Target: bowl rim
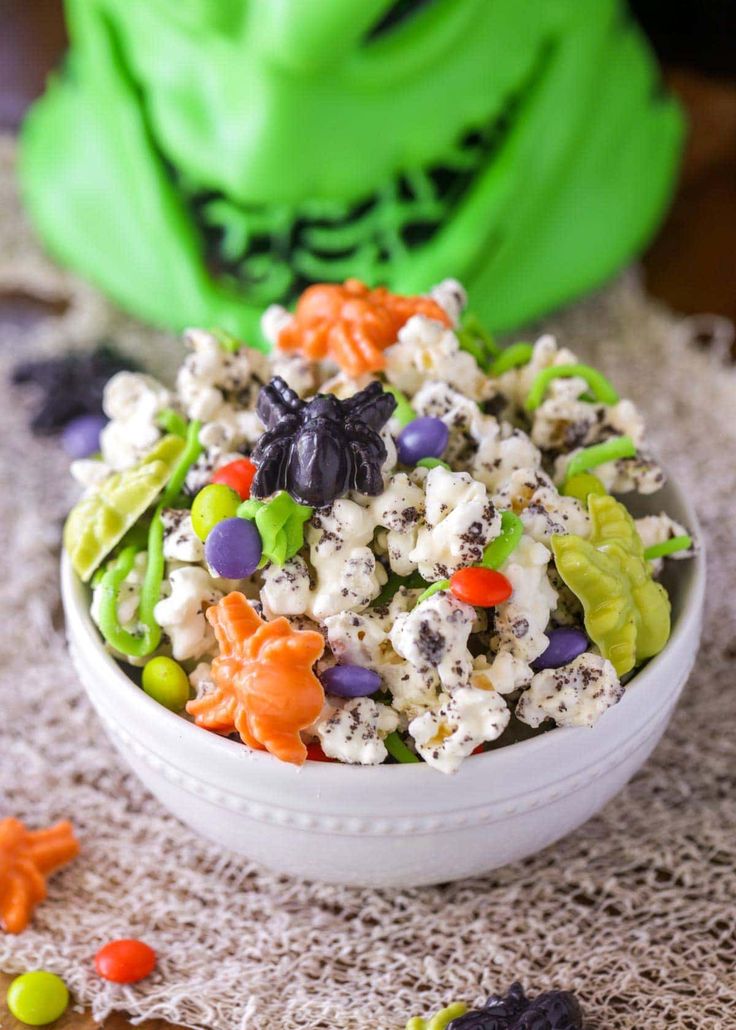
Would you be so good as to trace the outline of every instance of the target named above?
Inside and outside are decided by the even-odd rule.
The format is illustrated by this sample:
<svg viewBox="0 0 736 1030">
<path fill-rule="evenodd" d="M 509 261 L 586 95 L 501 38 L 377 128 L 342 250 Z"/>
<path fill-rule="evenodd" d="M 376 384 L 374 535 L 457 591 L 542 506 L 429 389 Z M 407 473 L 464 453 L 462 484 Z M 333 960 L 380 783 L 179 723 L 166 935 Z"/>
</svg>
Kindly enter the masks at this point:
<svg viewBox="0 0 736 1030">
<path fill-rule="evenodd" d="M 61 591 L 68 637 L 72 626 L 94 650 L 109 675 L 109 686 L 115 693 L 135 691 L 142 717 L 158 726 L 162 736 L 176 731 L 185 747 L 189 740 L 193 748 L 209 750 L 223 758 L 225 754 L 242 758 L 245 749 L 249 761 L 257 763 L 264 772 L 291 769 L 303 776 L 331 778 L 342 775 L 346 769 L 365 773 L 366 769 L 380 776 L 402 775 L 407 779 L 411 777 L 437 775 L 438 771 L 425 762 L 371 765 L 367 767 L 340 762 L 306 761 L 301 767 L 284 763 L 266 751 L 253 749 L 242 743 L 203 729 L 179 714 L 167 709 L 145 693 L 123 670 L 105 648 L 98 629 L 92 620 L 85 594 L 85 586 L 73 569 L 68 552 L 61 550 Z M 705 548 L 701 525 L 687 494 L 674 480 L 668 480 L 666 487 L 673 495 L 698 543 L 698 549 L 691 559 L 688 581 L 683 587 L 682 603 L 672 633 L 663 650 L 646 664 L 626 686 L 624 695 L 615 707 L 619 709 L 631 701 L 631 696 L 656 678 L 659 670 L 676 643 L 689 632 L 702 609 L 705 593 L 706 571 Z M 474 756 L 473 769 L 479 771 L 506 754 L 530 756 L 550 745 L 551 738 L 560 744 L 565 738 L 571 742 L 574 734 L 604 731 L 606 711 L 594 727 L 556 727 L 542 734 Z"/>
</svg>

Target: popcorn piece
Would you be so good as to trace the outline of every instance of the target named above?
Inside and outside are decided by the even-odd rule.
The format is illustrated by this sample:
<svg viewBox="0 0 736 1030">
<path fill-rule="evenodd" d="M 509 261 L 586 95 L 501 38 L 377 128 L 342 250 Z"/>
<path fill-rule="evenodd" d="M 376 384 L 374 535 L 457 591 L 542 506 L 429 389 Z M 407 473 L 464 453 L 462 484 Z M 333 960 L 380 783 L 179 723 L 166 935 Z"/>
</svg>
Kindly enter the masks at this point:
<svg viewBox="0 0 736 1030">
<path fill-rule="evenodd" d="M 523 406 L 532 384 L 538 372 L 553 365 L 570 364 L 577 364 L 577 357 L 573 352 L 565 348 L 559 349 L 553 335 L 545 334 L 536 341 L 531 359 L 526 365 L 510 370 L 498 378 L 497 385 L 502 394 L 520 408 Z"/>
<path fill-rule="evenodd" d="M 106 462 L 99 460 L 86 458 L 73 461 L 70 465 L 70 472 L 74 480 L 90 492 L 94 491 L 113 470 Z"/>
<path fill-rule="evenodd" d="M 205 423 L 199 437 L 203 447 L 236 448 L 244 443 L 253 443 L 264 430 L 254 410 L 259 389 L 270 376 L 268 358 L 256 350 L 244 347 L 236 353 L 231 353 L 224 348 L 213 334 L 203 329 L 188 329 L 184 336 L 192 351 L 180 368 L 177 378 L 177 391 L 188 417 Z"/>
<path fill-rule="evenodd" d="M 502 487 L 493 497 L 494 503 L 503 509 L 509 509 L 519 514 L 527 534 L 541 543 L 548 543 L 552 536 L 560 534 L 575 534 L 587 539 L 590 532 L 590 521 L 587 511 L 577 499 L 561 495 L 549 477 L 539 468 L 521 468 L 511 473 Z"/>
<path fill-rule="evenodd" d="M 271 619 L 281 615 L 303 615 L 307 610 L 310 603 L 311 584 L 307 564 L 301 556 L 296 555 L 280 566 L 270 564 L 265 567 L 262 574 L 261 598 L 266 619 Z"/>
<path fill-rule="evenodd" d="M 317 381 L 313 364 L 297 352 L 288 352 L 276 349 L 270 357 L 270 377 L 280 376 L 289 387 L 301 397 L 313 394 L 317 389 Z"/>
<path fill-rule="evenodd" d="M 199 566 L 184 566 L 172 570 L 168 576 L 169 594 L 157 603 L 154 609 L 154 618 L 170 639 L 173 657 L 179 661 L 198 658 L 215 650 L 215 640 L 213 632 L 204 615 L 205 608 L 218 602 L 224 596 L 207 571 Z"/>
<path fill-rule="evenodd" d="M 473 460 L 471 472 L 474 478 L 483 483 L 492 494 L 501 490 L 512 473 L 520 469 L 535 471 L 541 468 L 541 454 L 529 437 L 521 430 L 489 418 L 483 421 L 477 452 Z"/>
<path fill-rule="evenodd" d="M 407 474 L 402 472 L 388 477 L 384 493 L 372 499 L 369 508 L 376 524 L 388 530 L 384 537 L 383 543 L 392 571 L 400 575 L 410 575 L 416 568 L 416 563 L 409 557 L 416 544 L 418 528 L 421 522 L 424 509 L 424 492 L 421 487 L 411 482 Z"/>
<path fill-rule="evenodd" d="M 125 469 L 135 464 L 146 451 L 150 450 L 162 434 L 156 419 L 160 412 L 171 405 L 172 399 L 169 391 L 149 375 L 124 371 L 113 376 L 106 385 L 103 394 L 103 410 L 110 420 L 100 433 L 100 447 L 104 462 L 114 470 Z"/>
<path fill-rule="evenodd" d="M 444 382 L 429 381 L 423 384 L 412 400 L 412 405 L 418 416 L 428 416 L 441 419 L 449 429 L 449 440 L 444 455 L 445 460 L 456 469 L 460 470 L 470 467 L 478 448 L 478 441 L 485 434 L 487 422 L 495 424 L 496 420 L 483 415 L 476 403 Z"/>
<path fill-rule="evenodd" d="M 638 448 L 644 441 L 645 421 L 631 401 L 623 400 L 612 406 L 588 403 L 560 392 L 565 388 L 582 387 L 581 394 L 587 390 L 587 385 L 583 379 L 572 378 L 567 380 L 556 380 L 550 385 L 549 396 L 534 413 L 531 437 L 535 444 L 543 449 L 567 451 L 600 442 L 614 435 L 629 435 Z"/>
<path fill-rule="evenodd" d="M 224 450 L 219 445 L 214 445 L 203 451 L 188 471 L 184 485 L 185 491 L 192 497 L 212 481 L 212 475 L 218 469 L 231 462 L 242 459 L 243 455 L 239 452 Z M 203 434 L 207 437 L 207 430 L 211 427 L 204 427 L 200 434 L 200 444 Z"/>
<path fill-rule="evenodd" d="M 679 536 L 689 535 L 688 530 L 662 511 L 659 515 L 650 515 L 635 519 L 636 528 L 645 548 L 658 544 Z M 692 557 L 695 547 L 675 552 L 668 557 L 675 559 L 680 559 Z"/>
<path fill-rule="evenodd" d="M 558 726 L 593 726 L 606 709 L 617 703 L 623 695 L 624 690 L 611 663 L 597 654 L 585 652 L 568 664 L 558 669 L 547 669 L 535 674 L 528 690 L 523 693 L 516 707 L 516 717 L 530 726 L 537 727 L 547 719 L 553 719 Z"/>
<path fill-rule="evenodd" d="M 415 315 L 399 330 L 397 343 L 384 350 L 386 376 L 390 383 L 409 395 L 414 395 L 428 379 L 443 382 L 474 400 L 482 399 L 487 388 L 487 380 L 472 356 L 461 349 L 456 334 L 439 322 L 421 315 Z"/>
<path fill-rule="evenodd" d="M 346 700 L 330 697 L 317 721 L 310 728 L 319 739 L 322 749 L 327 756 L 349 764 L 374 765 L 382 763 L 388 755 L 382 739 L 398 727 L 398 716 L 391 708 L 365 697 Z"/>
<path fill-rule="evenodd" d="M 467 294 L 463 286 L 457 279 L 448 278 L 431 288 L 429 295 L 447 314 L 454 326 L 459 324 L 462 314 L 467 304 Z"/>
<path fill-rule="evenodd" d="M 165 559 L 189 563 L 201 563 L 204 559 L 204 545 L 194 531 L 190 513 L 184 509 L 165 509 L 160 513 L 164 530 L 163 551 Z"/>
<path fill-rule="evenodd" d="M 311 597 L 307 614 L 317 621 L 349 609 L 362 610 L 378 595 L 387 577 L 384 569 L 377 562 L 373 551 L 366 545 L 372 540 L 375 523 L 370 511 L 347 499 L 338 499 L 330 507 L 316 512 L 307 525 L 306 537 L 310 547 L 310 560 L 316 574 L 316 585 Z"/>
<path fill-rule="evenodd" d="M 506 653 L 528 665 L 544 651 L 548 644 L 548 639 L 544 632 L 549 622 L 550 613 L 556 605 L 557 596 L 549 582 L 546 571 L 551 553 L 545 546 L 524 535 L 513 553 L 502 569 L 503 573 L 512 584 L 513 592 L 510 598 L 496 607 L 494 644 L 496 651 Z M 519 676 L 519 670 L 514 670 L 515 679 Z"/>
<path fill-rule="evenodd" d="M 417 565 L 420 574 L 427 582 L 447 578 L 459 568 L 479 563 L 486 545 L 501 532 L 501 518 L 487 494 L 485 487 L 465 472 L 453 473 L 438 465 L 429 471 L 425 481 L 425 523 L 419 528 L 416 545 L 407 558 Z"/>
<path fill-rule="evenodd" d="M 496 691 L 467 686 L 459 689 L 450 696 L 443 695 L 442 704 L 434 711 L 427 712 L 411 721 L 408 728 L 420 754 L 428 764 L 445 773 L 455 772 L 466 757 L 480 744 L 497 739 L 506 727 L 511 716 L 505 700 Z"/>
<path fill-rule="evenodd" d="M 395 651 L 413 665 L 419 673 L 432 678 L 436 674 L 445 690 L 452 691 L 468 683 L 472 670 L 472 658 L 467 648 L 467 642 L 475 620 L 475 610 L 457 599 L 447 590 L 437 592 L 418 605 L 410 612 L 401 614 L 396 618 L 390 637 Z"/>
</svg>

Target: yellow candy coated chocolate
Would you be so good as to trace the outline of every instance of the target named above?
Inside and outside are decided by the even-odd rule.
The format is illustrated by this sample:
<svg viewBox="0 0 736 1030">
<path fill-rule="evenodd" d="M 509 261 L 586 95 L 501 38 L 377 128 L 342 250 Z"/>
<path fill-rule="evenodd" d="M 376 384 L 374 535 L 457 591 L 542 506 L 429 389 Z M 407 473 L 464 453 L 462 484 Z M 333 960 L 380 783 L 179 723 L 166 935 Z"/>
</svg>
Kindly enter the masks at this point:
<svg viewBox="0 0 736 1030">
<path fill-rule="evenodd" d="M 633 520 L 625 507 L 610 496 L 589 495 L 588 502 L 592 523 L 591 537 L 587 540 L 573 535 L 552 537 L 552 546 L 558 571 L 564 581 L 583 604 L 587 634 L 622 677 L 638 664 L 662 650 L 670 635 L 670 602 L 665 588 L 652 579 L 651 567 L 644 557 L 644 549 Z"/>
<path fill-rule="evenodd" d="M 82 498 L 70 512 L 64 527 L 64 544 L 75 570 L 83 581 L 87 581 L 98 566 L 157 497 L 166 484 L 178 459 L 185 447 L 185 442 L 180 436 L 166 435 L 134 467 L 110 474 L 95 492 Z"/>
</svg>

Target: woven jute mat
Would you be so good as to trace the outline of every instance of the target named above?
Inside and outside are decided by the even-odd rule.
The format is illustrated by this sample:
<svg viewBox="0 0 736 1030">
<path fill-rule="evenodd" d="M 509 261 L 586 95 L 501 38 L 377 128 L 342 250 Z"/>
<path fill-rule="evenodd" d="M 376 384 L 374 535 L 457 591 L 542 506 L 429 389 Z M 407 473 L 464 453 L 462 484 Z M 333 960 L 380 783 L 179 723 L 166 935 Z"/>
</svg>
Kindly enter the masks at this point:
<svg viewBox="0 0 736 1030">
<path fill-rule="evenodd" d="M 613 1030 L 721 1030 L 736 1025 L 734 867 L 736 859 L 735 630 L 734 462 L 736 458 L 736 377 L 713 350 L 700 351 L 691 340 L 699 328 L 654 306 L 632 275 L 546 325 L 605 372 L 648 413 L 662 460 L 692 493 L 706 532 L 710 571 L 705 637 L 691 680 L 662 744 L 628 788 L 582 829 L 539 855 L 481 879 L 408 892 L 307 885 L 271 874 L 194 837 L 142 789 L 110 748 L 76 680 L 66 652 L 57 585 L 61 520 L 72 498 L 63 456 L 55 443 L 32 438 L 27 430 L 27 409 L 7 385 L 8 368 L 21 356 L 85 346 L 110 337 L 161 373 L 179 357 L 176 341 L 136 325 L 112 309 L 100 296 L 43 259 L 21 216 L 13 179 L 13 144 L 0 141 L 0 292 L 12 290 L 53 301 L 57 312 L 22 335 L 6 327 L 0 334 L 0 530 L 5 561 L 0 580 L 0 816 L 15 813 L 35 827 L 71 816 L 84 846 L 80 858 L 51 880 L 49 899 L 37 909 L 31 928 L 18 937 L 0 935 L 0 968 L 10 972 L 41 966 L 62 974 L 75 996 L 99 1017 L 116 1009 L 209 1030 L 398 1030 L 410 1014 L 430 1012 L 453 999 L 476 1001 L 520 978 L 532 991 L 560 985 L 580 992 L 592 1026 Z M 90 959 L 100 944 L 116 936 L 142 936 L 159 951 L 159 972 L 134 988 L 109 985 L 93 975 Z"/>
</svg>

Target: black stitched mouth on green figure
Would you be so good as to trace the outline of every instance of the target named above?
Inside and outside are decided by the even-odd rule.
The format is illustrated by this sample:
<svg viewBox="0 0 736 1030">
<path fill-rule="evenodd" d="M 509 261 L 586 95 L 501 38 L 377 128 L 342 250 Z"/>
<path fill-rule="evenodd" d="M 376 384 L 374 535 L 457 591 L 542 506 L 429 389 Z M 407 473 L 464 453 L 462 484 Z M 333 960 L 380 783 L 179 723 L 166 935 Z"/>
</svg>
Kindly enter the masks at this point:
<svg viewBox="0 0 736 1030">
<path fill-rule="evenodd" d="M 489 166 L 549 64 L 553 46 L 543 47 L 529 77 L 508 100 L 501 114 L 481 127 L 464 133 L 438 164 L 397 174 L 381 188 L 351 204 L 327 200 L 304 201 L 296 207 L 241 204 L 218 192 L 189 190 L 171 166 L 170 171 L 199 232 L 204 259 L 210 275 L 233 288 L 250 303 L 263 306 L 273 303 L 290 304 L 311 282 L 342 281 L 349 277 L 390 282 L 395 264 L 427 243 L 449 222 L 481 173 Z"/>
</svg>

